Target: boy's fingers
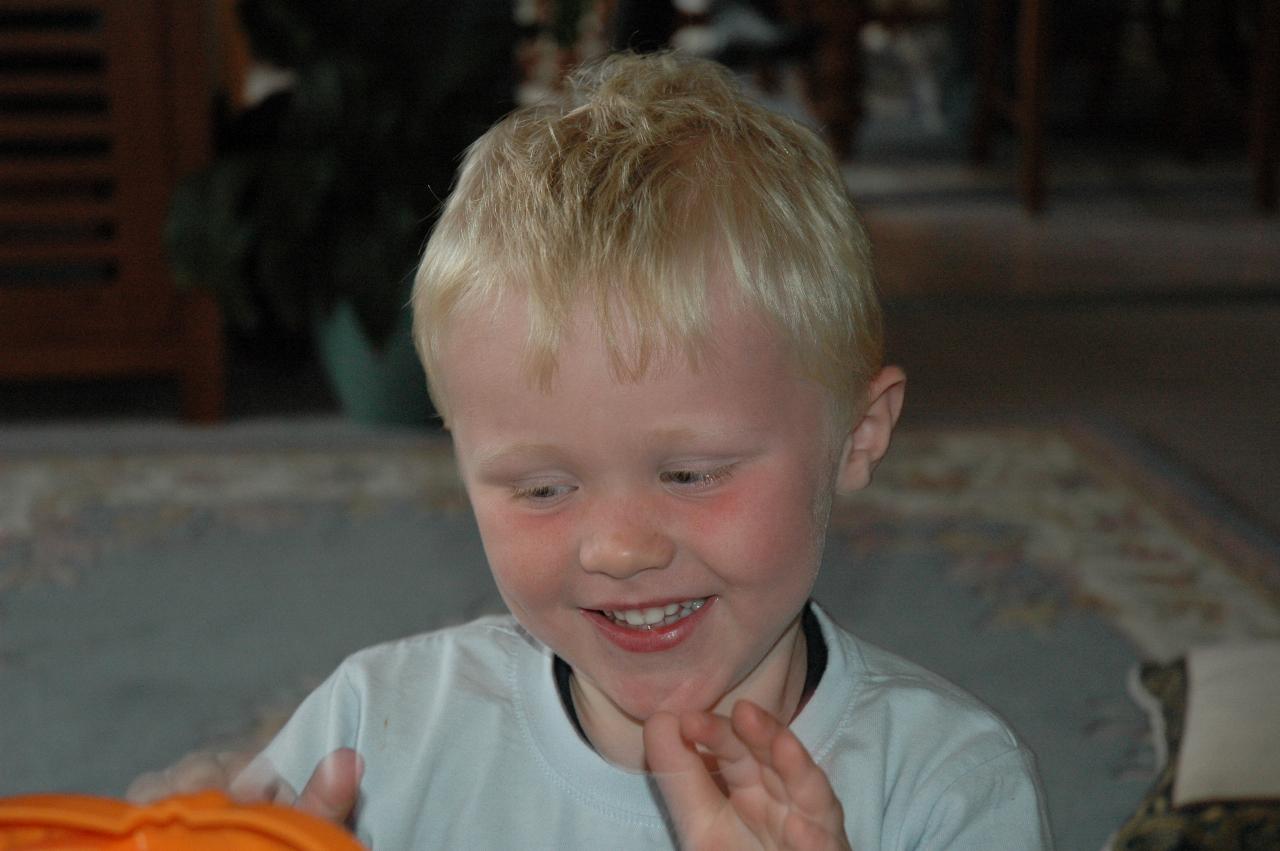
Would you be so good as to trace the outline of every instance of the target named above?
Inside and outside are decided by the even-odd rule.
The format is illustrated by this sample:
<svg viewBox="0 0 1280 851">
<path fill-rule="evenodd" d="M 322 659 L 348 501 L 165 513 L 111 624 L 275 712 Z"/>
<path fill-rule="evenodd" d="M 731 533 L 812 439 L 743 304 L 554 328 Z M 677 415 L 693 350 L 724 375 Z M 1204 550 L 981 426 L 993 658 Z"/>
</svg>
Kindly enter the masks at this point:
<svg viewBox="0 0 1280 851">
<path fill-rule="evenodd" d="M 126 791 L 125 798 L 134 804 L 146 804 L 167 797 L 209 790 L 228 791 L 234 776 L 248 763 L 248 756 L 241 754 L 197 752 L 185 756 L 174 765 L 161 771 L 147 773 L 134 780 Z"/>
<path fill-rule="evenodd" d="M 812 819 L 826 831 L 838 833 L 842 830 L 843 820 L 842 808 L 825 773 L 814 761 L 803 744 L 790 729 L 782 725 L 771 715 L 749 701 L 740 701 L 734 708 L 732 716 L 735 731 L 760 762 L 765 778 L 774 777 L 781 786 L 778 790 L 770 789 L 777 799 L 788 802 L 807 818 Z"/>
<path fill-rule="evenodd" d="M 134 779 L 127 789 L 125 795 L 126 800 L 135 804 L 149 804 L 165 796 L 165 789 L 164 772 L 148 772 Z"/>
<path fill-rule="evenodd" d="M 680 833 L 686 837 L 693 832 L 701 814 L 717 812 L 724 804 L 724 796 L 713 780 L 700 755 L 681 735 L 682 724 L 676 716 L 667 712 L 658 712 L 646 721 L 643 730 L 646 762 L 649 770 L 653 775 Z"/>
<path fill-rule="evenodd" d="M 363 761 L 353 749 L 345 748 L 332 752 L 319 764 L 302 793 L 293 800 L 292 791 L 263 763 L 254 763 L 253 754 L 202 752 L 188 755 L 167 770 L 143 774 L 132 783 L 126 793 L 126 799 L 136 804 L 149 804 L 166 797 L 208 790 L 224 791 L 242 803 L 272 802 L 294 806 L 313 815 L 338 824 L 344 823 L 352 813 L 358 800 L 360 782 L 363 772 Z"/>
<path fill-rule="evenodd" d="M 225 752 L 217 755 L 217 757 L 224 765 L 230 777 L 234 778 L 246 769 L 256 758 L 252 752 Z"/>
<path fill-rule="evenodd" d="M 240 803 L 273 803 L 288 806 L 296 800 L 296 793 L 275 771 L 269 762 L 263 758 L 243 754 L 238 756 L 240 764 L 234 774 L 228 791 L 232 798 Z"/>
<path fill-rule="evenodd" d="M 785 848 L 807 851 L 834 851 L 840 847 L 840 839 L 814 821 L 809 820 L 794 811 L 788 815 L 784 825 L 783 840 Z"/>
<path fill-rule="evenodd" d="M 186 756 L 168 771 L 171 787 L 170 794 L 187 794 L 211 789 L 225 790 L 230 782 L 224 764 L 213 753 L 197 753 Z"/>
<path fill-rule="evenodd" d="M 722 767 L 727 763 L 736 763 L 748 754 L 748 749 L 735 733 L 729 720 L 721 716 L 708 713 L 687 713 L 682 715 L 680 729 L 683 736 L 688 740 L 703 746 L 715 757 Z"/>
<path fill-rule="evenodd" d="M 837 833 L 843 829 L 843 810 L 826 774 L 814 761 L 801 742 L 791 734 L 774 742 L 774 765 L 787 787 L 793 803 L 798 810 L 818 822 L 828 830 Z"/>
<path fill-rule="evenodd" d="M 739 700 L 732 709 L 730 721 L 735 736 L 759 767 L 761 782 L 774 799 L 783 802 L 789 801 L 790 795 L 783 779 L 779 776 L 774 765 L 772 746 L 779 736 L 792 734 L 769 713 L 749 700 Z"/>
<path fill-rule="evenodd" d="M 771 744 L 771 767 L 767 771 L 775 772 L 779 782 L 785 787 L 785 799 L 790 810 L 784 825 L 784 834 L 789 847 L 800 849 L 844 848 L 844 817 L 842 805 L 833 790 L 826 774 L 814 761 L 803 744 L 789 729 L 784 728 Z"/>
<path fill-rule="evenodd" d="M 342 748 L 331 753 L 320 763 L 294 804 L 296 808 L 336 824 L 344 824 L 354 811 L 359 795 L 359 786 L 364 770 L 363 761 L 354 749 Z"/>
<path fill-rule="evenodd" d="M 770 749 L 774 739 L 786 729 L 769 713 L 750 700 L 739 700 L 734 705 L 730 718 L 735 735 L 750 750 L 757 760 L 763 764 L 769 764 L 773 761 Z"/>
</svg>

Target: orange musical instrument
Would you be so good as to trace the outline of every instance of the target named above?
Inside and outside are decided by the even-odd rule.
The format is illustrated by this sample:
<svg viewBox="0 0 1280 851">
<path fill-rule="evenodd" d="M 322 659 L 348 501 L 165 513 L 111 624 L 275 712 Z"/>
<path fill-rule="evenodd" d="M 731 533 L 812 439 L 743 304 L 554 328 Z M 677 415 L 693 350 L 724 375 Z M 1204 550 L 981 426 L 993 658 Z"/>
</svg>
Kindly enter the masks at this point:
<svg viewBox="0 0 1280 851">
<path fill-rule="evenodd" d="M 0 799 L 0 851 L 19 849 L 34 851 L 258 851 L 360 851 L 364 847 L 343 829 L 297 810 L 266 804 L 238 805 L 221 792 L 206 792 L 173 797 L 148 805 L 134 805 L 121 801 L 90 796 L 55 794 Z"/>
</svg>

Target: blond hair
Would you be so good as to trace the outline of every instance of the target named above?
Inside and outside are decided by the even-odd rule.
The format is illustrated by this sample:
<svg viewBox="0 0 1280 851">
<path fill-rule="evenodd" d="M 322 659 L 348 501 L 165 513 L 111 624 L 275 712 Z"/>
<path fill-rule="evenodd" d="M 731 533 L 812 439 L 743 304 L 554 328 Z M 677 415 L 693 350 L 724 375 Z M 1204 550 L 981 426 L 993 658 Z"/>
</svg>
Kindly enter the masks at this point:
<svg viewBox="0 0 1280 851">
<path fill-rule="evenodd" d="M 754 310 L 775 325 L 790 344 L 802 373 L 828 387 L 843 418 L 860 410 L 867 384 L 882 362 L 882 332 L 867 243 L 830 150 L 812 131 L 752 101 L 720 65 L 671 53 L 645 56 L 618 54 L 573 75 L 564 102 L 519 109 L 500 122 L 471 146 L 419 266 L 413 296 L 415 339 L 441 413 L 448 409 L 439 375 L 442 340 L 451 318 L 517 292 L 527 299 L 529 379 L 547 387 L 554 378 L 557 353 L 576 307 L 592 307 L 619 380 L 637 380 L 657 355 L 683 351 L 695 366 L 711 333 L 710 299 L 714 281 L 728 279 L 734 303 Z"/>
</svg>

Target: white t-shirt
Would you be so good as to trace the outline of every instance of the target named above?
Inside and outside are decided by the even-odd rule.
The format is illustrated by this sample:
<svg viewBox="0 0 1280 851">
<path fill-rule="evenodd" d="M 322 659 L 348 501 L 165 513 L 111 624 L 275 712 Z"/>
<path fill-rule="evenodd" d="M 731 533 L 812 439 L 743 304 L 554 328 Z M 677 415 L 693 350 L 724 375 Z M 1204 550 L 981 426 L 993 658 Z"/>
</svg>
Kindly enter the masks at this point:
<svg viewBox="0 0 1280 851">
<path fill-rule="evenodd" d="M 369 648 L 352 656 L 308 698 L 264 753 L 265 763 L 296 791 L 302 789 L 321 758 L 339 747 L 354 747 L 366 762 L 354 829 L 361 841 L 383 851 L 406 849 L 652 849 L 676 847 L 659 792 L 651 778 L 607 763 L 577 734 L 553 680 L 553 653 L 504 615 Z M 816 691 L 790 726 L 829 777 L 844 808 L 847 837 L 855 849 L 1030 850 L 1050 847 L 1049 831 L 1031 755 L 1000 720 L 973 698 L 924 669 L 856 639 L 814 606 L 829 657 Z"/>
</svg>

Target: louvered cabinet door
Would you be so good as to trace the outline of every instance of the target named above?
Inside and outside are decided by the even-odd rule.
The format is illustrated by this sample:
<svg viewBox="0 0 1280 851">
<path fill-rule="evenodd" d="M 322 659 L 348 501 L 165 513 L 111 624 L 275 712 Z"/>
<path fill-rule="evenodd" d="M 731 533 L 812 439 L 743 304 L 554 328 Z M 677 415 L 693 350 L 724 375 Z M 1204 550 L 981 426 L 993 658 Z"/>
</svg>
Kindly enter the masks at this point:
<svg viewBox="0 0 1280 851">
<path fill-rule="evenodd" d="M 216 313 L 206 298 L 178 292 L 167 264 L 162 240 L 168 202 L 179 175 L 199 164 L 208 148 L 208 97 L 205 46 L 200 37 L 204 0 L 0 0 L 0 378 L 173 372 L 183 378 L 187 414 L 201 419 L 216 416 L 221 404 L 221 342 Z"/>
</svg>

